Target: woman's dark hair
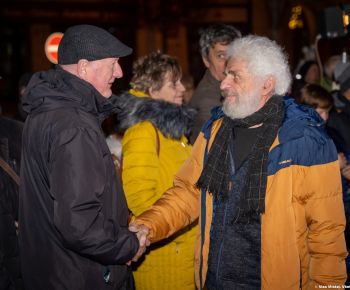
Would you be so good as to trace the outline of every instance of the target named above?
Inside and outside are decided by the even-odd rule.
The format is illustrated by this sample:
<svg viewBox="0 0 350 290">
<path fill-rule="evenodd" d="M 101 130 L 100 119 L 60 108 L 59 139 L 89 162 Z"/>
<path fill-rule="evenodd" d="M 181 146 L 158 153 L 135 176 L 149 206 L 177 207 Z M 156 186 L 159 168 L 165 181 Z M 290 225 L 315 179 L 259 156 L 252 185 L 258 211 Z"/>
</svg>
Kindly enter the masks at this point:
<svg viewBox="0 0 350 290">
<path fill-rule="evenodd" d="M 301 104 L 305 104 L 310 106 L 316 109 L 316 108 L 329 109 L 333 106 L 333 99 L 330 93 L 319 85 L 311 84 L 307 84 L 301 89 L 300 102 Z"/>
</svg>

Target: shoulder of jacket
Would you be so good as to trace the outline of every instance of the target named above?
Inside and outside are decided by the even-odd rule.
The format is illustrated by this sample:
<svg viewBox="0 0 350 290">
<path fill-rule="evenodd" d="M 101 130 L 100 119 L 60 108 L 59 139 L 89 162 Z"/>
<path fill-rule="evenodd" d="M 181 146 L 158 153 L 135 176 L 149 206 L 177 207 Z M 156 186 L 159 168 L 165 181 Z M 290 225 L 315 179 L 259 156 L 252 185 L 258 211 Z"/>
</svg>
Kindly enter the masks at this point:
<svg viewBox="0 0 350 290">
<path fill-rule="evenodd" d="M 317 141 L 321 142 L 329 138 L 325 130 L 325 126 L 321 123 L 309 122 L 306 120 L 299 120 L 297 119 L 290 122 L 283 123 L 278 132 L 279 143 L 284 143 L 300 139 L 301 140 L 304 138 L 312 138 Z"/>
<path fill-rule="evenodd" d="M 145 120 L 137 123 L 128 128 L 125 132 L 124 138 L 125 136 L 136 137 L 147 136 L 151 135 L 155 135 L 155 131 L 156 127 L 149 121 Z M 159 129 L 157 129 L 158 133 L 160 132 Z"/>
</svg>

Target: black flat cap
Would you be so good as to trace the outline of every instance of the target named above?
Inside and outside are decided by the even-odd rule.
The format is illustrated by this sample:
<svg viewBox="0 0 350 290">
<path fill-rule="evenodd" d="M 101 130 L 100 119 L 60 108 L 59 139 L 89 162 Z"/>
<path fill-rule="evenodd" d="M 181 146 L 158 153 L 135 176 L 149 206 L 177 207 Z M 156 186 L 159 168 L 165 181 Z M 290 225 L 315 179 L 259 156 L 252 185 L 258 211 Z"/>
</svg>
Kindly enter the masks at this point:
<svg viewBox="0 0 350 290">
<path fill-rule="evenodd" d="M 131 54 L 132 49 L 124 44 L 110 33 L 103 29 L 92 25 L 76 25 L 78 26 L 73 26 L 67 29 L 58 47 L 58 64 L 75 64 L 81 59 L 86 59 L 91 61 L 114 57 L 122 57 Z"/>
</svg>

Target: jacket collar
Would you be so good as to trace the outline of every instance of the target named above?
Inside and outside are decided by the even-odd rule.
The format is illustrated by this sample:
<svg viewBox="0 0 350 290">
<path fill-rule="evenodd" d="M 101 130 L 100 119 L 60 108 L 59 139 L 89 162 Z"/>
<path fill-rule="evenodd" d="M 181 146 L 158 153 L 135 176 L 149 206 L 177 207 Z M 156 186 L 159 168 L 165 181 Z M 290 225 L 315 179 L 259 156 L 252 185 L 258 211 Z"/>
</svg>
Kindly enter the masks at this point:
<svg viewBox="0 0 350 290">
<path fill-rule="evenodd" d="M 130 127 L 142 121 L 149 121 L 161 131 L 163 135 L 169 138 L 180 140 L 183 135 L 189 135 L 194 119 L 196 111 L 193 109 L 182 106 L 178 106 L 161 100 L 156 100 L 146 96 L 140 97 L 135 96 L 129 92 L 125 92 L 113 100 L 116 101 L 116 105 L 118 106 L 119 110 L 116 115 L 116 128 L 118 132 L 123 133 Z"/>
<path fill-rule="evenodd" d="M 114 112 L 116 108 L 111 100 L 102 96 L 92 85 L 72 74 L 64 70 L 60 66 L 56 66 L 56 68 L 48 71 L 40 72 L 34 74 L 27 88 L 23 101 L 23 106 L 25 111 L 32 114 L 62 108 L 76 107 L 85 111 L 93 114 L 101 121 Z"/>
</svg>

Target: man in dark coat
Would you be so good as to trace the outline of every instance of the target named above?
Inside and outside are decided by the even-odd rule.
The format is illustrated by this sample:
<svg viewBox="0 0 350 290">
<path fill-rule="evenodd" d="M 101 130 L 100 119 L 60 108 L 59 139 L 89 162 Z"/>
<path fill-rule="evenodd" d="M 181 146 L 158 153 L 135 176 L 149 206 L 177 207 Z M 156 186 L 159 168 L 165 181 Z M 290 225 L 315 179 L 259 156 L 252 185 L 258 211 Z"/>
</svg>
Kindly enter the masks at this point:
<svg viewBox="0 0 350 290">
<path fill-rule="evenodd" d="M 211 116 L 211 109 L 217 106 L 221 105 L 221 98 L 220 83 L 225 77 L 224 73 L 226 61 L 226 50 L 229 44 L 233 42 L 234 39 L 241 36 L 241 32 L 231 25 L 221 24 L 214 24 L 200 31 L 200 37 L 199 44 L 203 62 L 206 68 L 207 68 L 203 77 L 195 90 L 189 105 L 197 109 L 199 111 L 195 121 L 191 136 L 191 143 L 194 143 L 203 125 Z"/>
<path fill-rule="evenodd" d="M 19 233 L 23 276 L 26 290 L 66 289 L 77 290 L 130 289 L 132 282 L 132 276 L 126 264 L 138 257 L 145 249 L 145 235 L 137 235 L 128 230 L 128 209 L 120 181 L 116 175 L 113 161 L 100 126 L 103 119 L 116 110 L 109 98 L 112 94 L 111 87 L 115 79 L 123 77 L 122 70 L 118 62 L 119 58 L 130 54 L 133 51 L 108 32 L 93 25 L 79 25 L 68 28 L 58 48 L 58 65 L 55 69 L 34 74 L 28 86 L 24 101 L 24 108 L 29 114 L 26 120 L 23 136 L 23 156 L 21 169 Z"/>
<path fill-rule="evenodd" d="M 18 219 L 18 184 L 4 168 L 0 166 L 0 289 L 5 290 L 18 290 L 23 289 L 22 281 L 20 271 L 20 262 L 18 246 L 18 241 L 16 231 L 16 226 Z M 0 115 L 0 157 L 14 172 L 18 176 L 20 168 L 21 143 L 23 124 L 20 122 L 6 118 Z"/>
</svg>

